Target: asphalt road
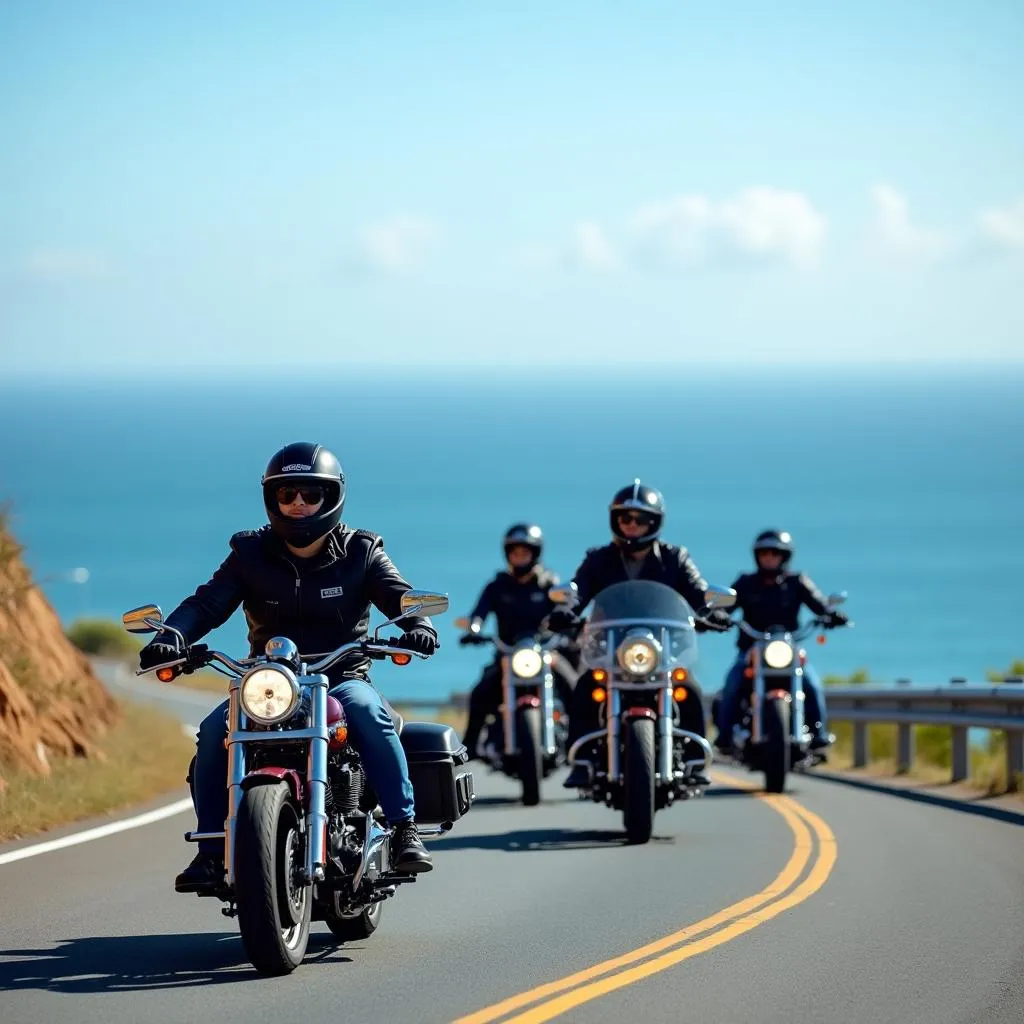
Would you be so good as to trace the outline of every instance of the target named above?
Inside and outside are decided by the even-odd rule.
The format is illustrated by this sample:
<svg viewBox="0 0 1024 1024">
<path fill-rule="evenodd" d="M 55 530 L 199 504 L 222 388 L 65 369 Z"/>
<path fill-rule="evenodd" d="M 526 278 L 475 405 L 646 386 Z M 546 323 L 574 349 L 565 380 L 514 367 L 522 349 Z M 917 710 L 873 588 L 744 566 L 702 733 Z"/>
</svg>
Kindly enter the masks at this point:
<svg viewBox="0 0 1024 1024">
<path fill-rule="evenodd" d="M 513 782 L 477 769 L 477 805 L 448 836 L 432 841 L 436 869 L 387 902 L 380 930 L 367 941 L 338 947 L 324 925 L 315 925 L 305 963 L 287 979 L 261 979 L 247 964 L 234 921 L 221 916 L 216 902 L 173 893 L 172 879 L 193 853 L 181 838 L 193 819 L 185 814 L 91 842 L 0 866 L 0 1022 L 51 1022 L 336 1020 L 393 1022 L 620 1021 L 820 1022 L 1020 1024 L 1024 1017 L 1024 827 L 798 776 L 786 798 L 762 798 L 746 789 L 758 777 L 720 771 L 706 797 L 658 813 L 653 842 L 633 849 L 623 844 L 618 813 L 574 798 L 549 779 L 542 807 L 521 808 Z M 185 722 L 195 724 L 214 698 L 188 693 L 170 705 Z M 148 697 L 162 701 L 171 694 L 153 686 Z"/>
</svg>

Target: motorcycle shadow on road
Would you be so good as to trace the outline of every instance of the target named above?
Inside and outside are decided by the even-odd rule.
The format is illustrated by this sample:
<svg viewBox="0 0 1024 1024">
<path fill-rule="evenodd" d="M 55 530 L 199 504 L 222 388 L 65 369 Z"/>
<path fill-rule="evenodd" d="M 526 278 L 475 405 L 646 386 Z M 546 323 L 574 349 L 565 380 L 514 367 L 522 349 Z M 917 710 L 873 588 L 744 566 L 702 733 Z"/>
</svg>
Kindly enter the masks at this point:
<svg viewBox="0 0 1024 1024">
<path fill-rule="evenodd" d="M 510 852 L 527 852 L 569 850 L 587 850 L 627 846 L 626 834 L 620 830 L 580 830 L 561 828 L 535 828 L 515 830 L 499 834 L 470 834 L 438 839 L 431 843 L 431 850 L 468 850 L 473 849 Z M 651 842 L 668 843 L 674 842 L 674 836 L 653 836 Z"/>
<path fill-rule="evenodd" d="M 237 932 L 223 933 L 202 932 L 193 934 L 134 935 L 58 939 L 52 948 L 0 949 L 0 992 L 35 990 L 70 994 L 87 994 L 179 989 L 253 981 L 258 975 L 250 964 Z M 342 954 L 337 940 L 327 932 L 312 932 L 304 965 L 350 963 L 353 959 Z"/>
</svg>

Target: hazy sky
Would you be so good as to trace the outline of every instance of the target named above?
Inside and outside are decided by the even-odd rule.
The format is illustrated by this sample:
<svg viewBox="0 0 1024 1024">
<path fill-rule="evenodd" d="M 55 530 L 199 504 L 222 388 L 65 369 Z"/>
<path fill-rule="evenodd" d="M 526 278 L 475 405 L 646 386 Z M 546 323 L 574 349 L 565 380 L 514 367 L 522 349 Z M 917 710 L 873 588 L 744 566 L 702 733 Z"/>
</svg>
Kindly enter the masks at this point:
<svg viewBox="0 0 1024 1024">
<path fill-rule="evenodd" d="M 5 368 L 23 372 L 158 366 L 284 365 L 304 370 L 322 363 L 599 364 L 603 362 L 1021 360 L 1024 354 L 1024 8 L 1020 0 L 863 0 L 852 5 L 771 0 L 688 2 L 345 3 L 33 2 L 0 2 L 0 347 Z"/>
</svg>

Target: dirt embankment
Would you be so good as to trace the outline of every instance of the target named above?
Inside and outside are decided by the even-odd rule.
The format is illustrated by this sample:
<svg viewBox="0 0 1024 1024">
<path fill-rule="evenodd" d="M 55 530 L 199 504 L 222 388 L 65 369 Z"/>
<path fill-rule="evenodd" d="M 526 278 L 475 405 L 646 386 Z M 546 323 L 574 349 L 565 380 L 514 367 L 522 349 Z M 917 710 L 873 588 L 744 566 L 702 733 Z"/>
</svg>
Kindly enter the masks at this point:
<svg viewBox="0 0 1024 1024">
<path fill-rule="evenodd" d="M 51 759 L 63 757 L 102 757 L 95 742 L 120 716 L 119 708 L 93 673 L 87 659 L 65 637 L 59 618 L 35 585 L 20 556 L 20 548 L 0 518 L 0 790 L 5 772 L 16 769 L 48 776 Z"/>
</svg>

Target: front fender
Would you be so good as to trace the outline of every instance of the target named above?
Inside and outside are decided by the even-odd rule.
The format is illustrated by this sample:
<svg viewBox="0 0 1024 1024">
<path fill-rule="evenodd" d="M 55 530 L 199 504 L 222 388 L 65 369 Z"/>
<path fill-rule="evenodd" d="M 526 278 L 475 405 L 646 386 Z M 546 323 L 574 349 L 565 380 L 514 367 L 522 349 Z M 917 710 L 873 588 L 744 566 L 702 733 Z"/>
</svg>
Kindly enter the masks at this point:
<svg viewBox="0 0 1024 1024">
<path fill-rule="evenodd" d="M 302 778 L 297 770 L 273 767 L 268 767 L 255 770 L 246 775 L 241 784 L 242 791 L 247 791 L 255 786 L 273 784 L 282 781 L 287 782 L 295 801 L 301 806 L 304 801 L 304 786 Z"/>
</svg>

